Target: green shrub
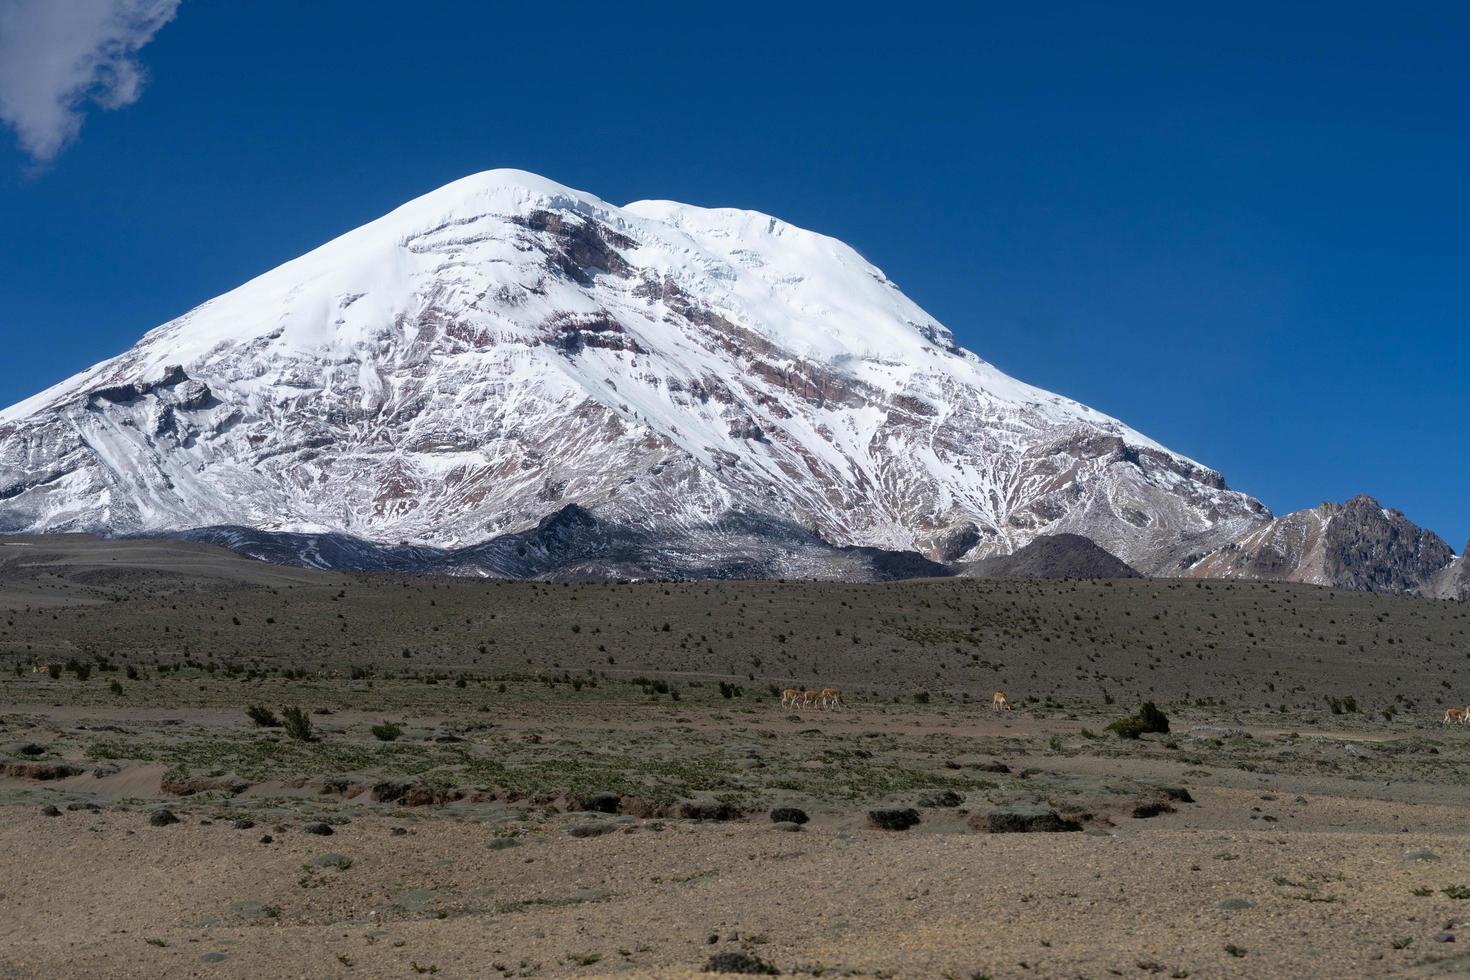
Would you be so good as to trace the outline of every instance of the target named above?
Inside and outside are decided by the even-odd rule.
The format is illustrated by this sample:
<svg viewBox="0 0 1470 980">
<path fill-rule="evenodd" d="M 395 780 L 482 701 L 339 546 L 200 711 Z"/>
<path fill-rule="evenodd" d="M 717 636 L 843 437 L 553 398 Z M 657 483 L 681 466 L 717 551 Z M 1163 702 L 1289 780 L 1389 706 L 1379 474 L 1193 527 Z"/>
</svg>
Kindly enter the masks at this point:
<svg viewBox="0 0 1470 980">
<path fill-rule="evenodd" d="M 283 709 L 283 726 L 287 735 L 294 740 L 306 742 L 313 740 L 313 733 L 312 724 L 308 715 L 298 706 L 294 705 Z"/>
<path fill-rule="evenodd" d="M 1169 733 L 1169 722 L 1167 717 L 1152 701 L 1143 703 L 1137 714 L 1116 720 L 1106 728 L 1124 739 L 1137 739 L 1146 733 Z"/>
<path fill-rule="evenodd" d="M 251 721 L 258 727 L 274 728 L 281 727 L 281 722 L 270 709 L 257 705 L 251 705 L 247 707 L 246 712 Z"/>
<path fill-rule="evenodd" d="M 1117 720 L 1107 726 L 1107 730 L 1116 733 L 1120 738 L 1131 739 L 1138 739 L 1147 730 L 1143 722 L 1137 716 L 1130 716 Z"/>
<path fill-rule="evenodd" d="M 401 736 L 403 730 L 401 726 L 391 722 L 385 721 L 383 723 L 371 726 L 371 732 L 378 739 L 382 741 L 395 741 Z"/>
<path fill-rule="evenodd" d="M 1147 701 L 1140 708 L 1136 717 L 1146 726 L 1144 731 L 1158 733 L 1168 733 L 1170 729 L 1168 717 L 1151 701 Z"/>
</svg>

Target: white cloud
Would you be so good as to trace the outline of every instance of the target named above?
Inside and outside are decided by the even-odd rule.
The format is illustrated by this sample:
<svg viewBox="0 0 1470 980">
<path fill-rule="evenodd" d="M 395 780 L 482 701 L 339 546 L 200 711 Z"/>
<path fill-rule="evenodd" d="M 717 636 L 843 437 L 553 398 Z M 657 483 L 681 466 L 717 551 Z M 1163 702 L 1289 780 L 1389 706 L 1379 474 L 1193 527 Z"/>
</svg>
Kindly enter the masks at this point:
<svg viewBox="0 0 1470 980">
<path fill-rule="evenodd" d="M 137 101 L 146 75 L 134 55 L 176 14 L 180 0 L 0 0 L 0 118 L 14 130 L 21 146 L 37 163 L 51 160 L 80 132 L 85 104 L 91 102 L 110 110 Z"/>
</svg>

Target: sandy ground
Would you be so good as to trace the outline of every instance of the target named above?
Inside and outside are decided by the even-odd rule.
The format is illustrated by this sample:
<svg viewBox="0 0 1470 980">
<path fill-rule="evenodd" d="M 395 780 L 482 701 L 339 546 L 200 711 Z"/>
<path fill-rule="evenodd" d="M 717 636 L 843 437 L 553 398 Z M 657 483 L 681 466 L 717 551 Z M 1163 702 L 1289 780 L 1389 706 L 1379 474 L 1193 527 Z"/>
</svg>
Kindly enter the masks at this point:
<svg viewBox="0 0 1470 980">
<path fill-rule="evenodd" d="M 785 971 L 832 975 L 1001 976 L 1362 976 L 1434 974 L 1470 970 L 1470 951 L 1431 938 L 1470 909 L 1439 890 L 1470 879 L 1461 815 L 1444 807 L 1427 808 L 1421 817 L 1441 831 L 1406 834 L 1125 827 L 1112 834 L 1006 835 L 886 832 L 816 826 L 798 834 L 778 832 L 758 820 L 731 825 L 631 822 L 621 831 L 587 840 L 568 836 L 563 820 L 551 820 L 513 847 L 491 850 L 495 824 L 444 818 L 409 822 L 363 816 L 326 837 L 197 821 L 151 828 L 141 814 L 73 812 L 46 818 L 34 807 L 10 807 L 0 831 L 8 866 L 0 908 L 9 937 L 0 949 L 5 976 L 410 976 L 430 970 L 445 975 L 692 975 L 714 951 L 744 948 Z M 312 860 L 333 851 L 352 859 L 346 870 L 310 867 Z M 1224 796 L 1201 804 L 1202 815 L 1245 802 Z M 1314 810 L 1328 820 L 1341 804 L 1317 799 Z M 1359 802 L 1356 810 L 1402 810 L 1396 803 Z"/>
<path fill-rule="evenodd" d="M 1240 770 L 1223 754 L 1205 767 L 1139 746 L 1136 757 L 1049 754 L 1041 748 L 1049 730 L 1077 727 L 1020 717 L 976 720 L 975 727 L 1035 740 L 1036 756 L 1012 755 L 1012 765 L 1043 764 L 1055 784 L 1090 788 L 1102 813 L 1111 778 L 1189 783 L 1195 802 L 1146 820 L 1116 809 L 1081 833 L 999 835 L 976 832 L 966 818 L 991 804 L 972 792 L 958 808 L 924 809 L 922 824 L 902 834 L 869 827 L 864 802 L 812 804 L 812 821 L 800 833 L 778 831 L 763 811 L 723 823 L 559 812 L 560 806 L 500 801 L 403 808 L 356 800 L 322 802 L 312 786 L 259 783 L 243 793 L 168 797 L 157 789 L 164 767 L 140 765 L 48 783 L 11 778 L 0 781 L 1 974 L 8 977 L 303 976 L 693 976 L 715 953 L 739 949 L 788 973 L 908 977 L 1299 976 L 1404 976 L 1470 973 L 1470 890 L 1470 845 L 1462 792 L 1447 784 Z M 894 722 L 922 740 L 934 720 L 917 714 Z M 147 817 L 163 803 L 182 819 L 172 826 L 151 826 Z M 335 825 L 330 837 L 303 833 L 303 821 L 321 816 Z M 611 831 L 577 838 L 569 828 L 592 822 Z M 1318 732 L 1321 742 L 1359 738 L 1353 732 Z M 623 709 L 626 722 L 650 722 L 638 709 Z M 827 726 L 872 727 L 871 716 Z M 788 728 L 789 717 L 773 711 L 769 724 Z M 723 724 L 701 714 L 696 730 Z"/>
<path fill-rule="evenodd" d="M 788 975 L 892 977 L 1350 977 L 1470 975 L 1470 729 L 1439 726 L 1444 705 L 1470 703 L 1470 607 L 1294 588 L 1166 583 L 902 583 L 880 588 L 773 583 L 654 583 L 582 587 L 336 576 L 244 563 L 216 549 L 62 539 L 0 551 L 0 977 L 698 976 L 715 955 L 742 953 Z M 1075 819 L 1077 832 L 987 834 L 986 814 L 1021 804 Z M 852 704 L 847 713 L 789 712 L 769 692 L 792 682 L 842 685 Z M 1170 715 L 1171 731 L 1126 741 L 1107 729 L 1149 699 Z M 315 733 L 305 741 L 247 718 L 246 706 L 307 710 Z M 871 826 L 870 809 L 914 806 L 922 822 L 901 833 Z M 774 827 L 775 806 L 798 806 L 812 817 L 797 833 Z M 736 820 L 690 820 L 692 800 L 738 808 Z M 600 790 L 620 795 L 617 814 L 579 811 Z M 986 706 L 996 686 L 1010 692 L 1019 710 L 993 716 Z M 403 806 L 402 787 L 439 801 Z M 179 822 L 153 825 L 165 807 Z"/>
</svg>

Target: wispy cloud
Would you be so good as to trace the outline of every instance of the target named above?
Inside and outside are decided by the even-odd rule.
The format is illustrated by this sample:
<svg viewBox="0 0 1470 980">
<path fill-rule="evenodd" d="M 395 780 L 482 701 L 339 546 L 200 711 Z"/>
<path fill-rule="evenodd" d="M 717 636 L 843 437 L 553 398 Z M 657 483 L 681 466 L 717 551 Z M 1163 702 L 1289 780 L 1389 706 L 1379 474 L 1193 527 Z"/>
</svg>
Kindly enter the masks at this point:
<svg viewBox="0 0 1470 980">
<path fill-rule="evenodd" d="M 50 162 L 79 133 L 88 102 L 111 110 L 134 102 L 140 96 L 146 74 L 135 56 L 176 13 L 180 0 L 0 0 L 0 118 L 15 131 L 21 147 L 38 163 Z"/>
</svg>

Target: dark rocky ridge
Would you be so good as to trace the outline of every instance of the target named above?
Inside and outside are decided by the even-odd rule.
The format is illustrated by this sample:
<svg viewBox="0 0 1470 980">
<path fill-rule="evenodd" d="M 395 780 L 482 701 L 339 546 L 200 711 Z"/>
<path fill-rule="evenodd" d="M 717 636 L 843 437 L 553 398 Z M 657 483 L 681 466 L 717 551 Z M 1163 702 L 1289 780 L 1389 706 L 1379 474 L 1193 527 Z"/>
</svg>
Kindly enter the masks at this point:
<svg viewBox="0 0 1470 980">
<path fill-rule="evenodd" d="M 786 578 L 859 581 L 883 581 L 952 575 L 952 570 L 915 552 L 832 545 L 816 533 L 768 516 L 730 513 L 708 527 L 641 529 L 604 519 L 578 505 L 569 503 L 541 520 L 534 528 L 456 550 L 410 545 L 387 546 L 341 534 L 307 534 L 264 531 L 240 527 L 202 528 L 180 533 L 179 537 L 222 545 L 244 555 L 278 564 L 349 570 L 567 581 L 667 578 L 688 579 L 741 579 Z"/>
<path fill-rule="evenodd" d="M 1140 578 L 1138 572 L 1088 538 L 1074 534 L 1042 535 L 1013 554 L 989 558 L 962 566 L 961 575 L 972 577 L 1038 578 L 1049 579 L 1086 578 Z"/>
</svg>

